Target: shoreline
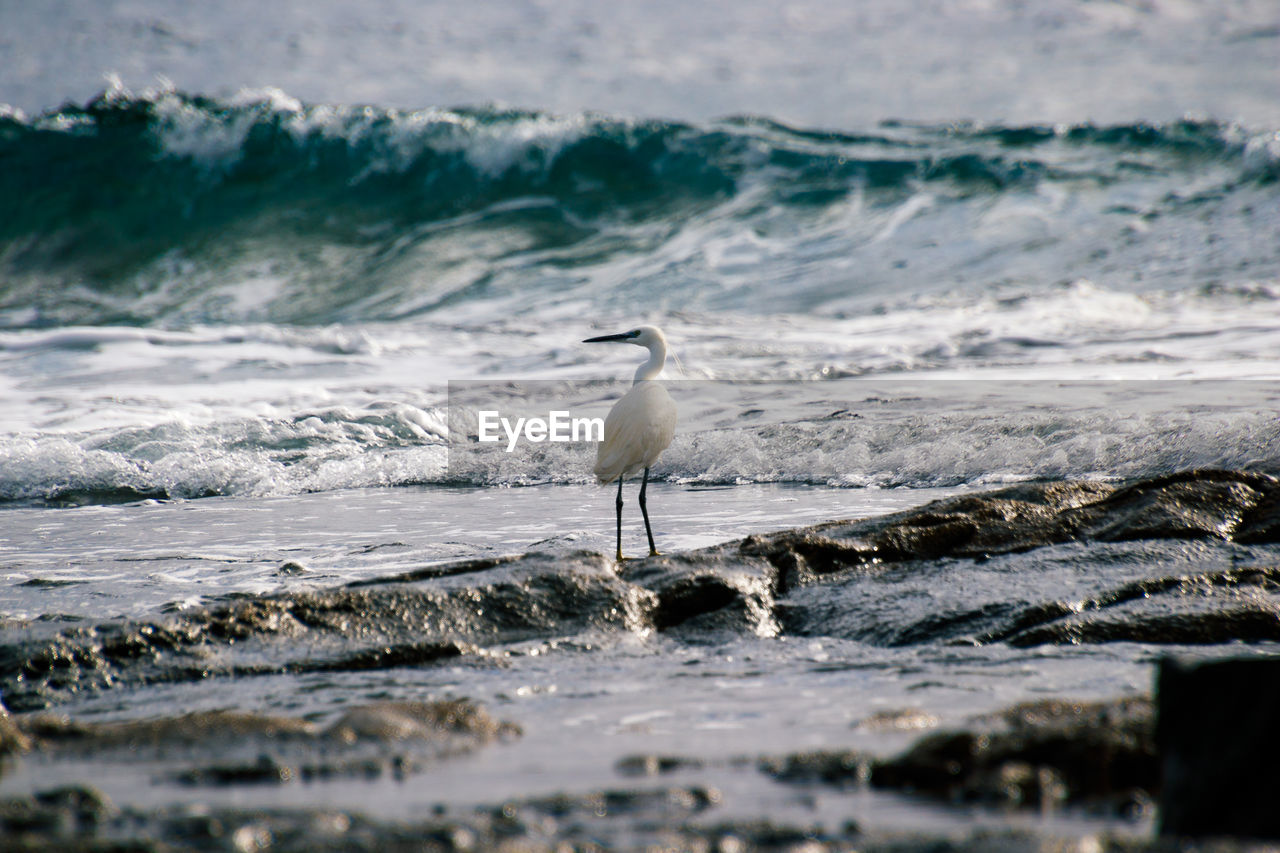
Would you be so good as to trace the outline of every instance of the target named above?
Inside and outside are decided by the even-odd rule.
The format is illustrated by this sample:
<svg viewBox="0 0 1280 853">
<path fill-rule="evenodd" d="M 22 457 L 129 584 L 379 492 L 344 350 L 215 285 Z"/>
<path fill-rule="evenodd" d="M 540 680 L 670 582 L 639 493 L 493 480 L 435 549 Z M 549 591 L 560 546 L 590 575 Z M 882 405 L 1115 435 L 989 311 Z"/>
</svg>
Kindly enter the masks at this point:
<svg viewBox="0 0 1280 853">
<path fill-rule="evenodd" d="M 0 721 L 0 750 L 11 754 L 0 777 L 0 821 L 31 843 L 122 843 L 128 838 L 219 850 L 265 830 L 280 850 L 391 844 L 426 838 L 441 849 L 547 849 L 604 838 L 624 850 L 656 843 L 765 849 L 926 846 L 918 837 L 851 817 L 846 827 L 834 818 L 859 797 L 904 795 L 959 812 L 935 834 L 962 848 L 987 849 L 996 830 L 1005 849 L 1038 849 L 1050 824 L 1027 830 L 1016 814 L 1055 814 L 1108 849 L 1158 846 L 1124 830 L 1149 824 L 1157 791 L 1150 692 L 1100 684 L 1074 696 L 1064 672 L 1087 686 L 1090 650 L 1102 650 L 1136 673 L 1167 652 L 1274 657 L 1280 634 L 1280 479 L 1251 471 L 1192 471 L 1120 484 L 1084 481 L 1022 485 L 949 497 L 888 515 L 813 525 L 621 564 L 557 540 L 541 552 L 447 563 L 316 589 L 245 596 L 159 618 L 36 625 L 0 646 L 0 692 L 12 714 Z M 678 716 L 695 712 L 716 682 L 765 688 L 759 700 L 786 725 L 788 682 L 808 686 L 826 715 L 852 699 L 844 731 L 828 724 L 820 747 L 803 750 L 794 734 L 750 748 L 749 727 L 708 740 L 657 721 L 573 730 L 557 728 L 566 713 L 607 716 L 631 700 L 593 677 L 593 666 L 639 688 L 675 664 L 668 700 Z M 1033 659 L 1059 695 L 1008 702 L 989 686 L 979 714 L 946 709 L 945 698 L 964 686 L 947 656 L 989 661 L 1011 672 Z M 553 764 L 511 781 L 523 796 L 468 808 L 445 793 L 455 772 L 463 790 L 482 790 L 487 767 L 532 754 Z M 408 802 L 445 810 L 438 819 L 401 821 L 367 808 L 389 786 Z M 65 781 L 104 778 L 142 755 L 140 798 Z M 920 690 L 890 672 L 873 685 L 858 672 L 907 671 L 941 655 L 933 676 L 952 683 Z M 921 703 L 876 708 L 859 695 L 884 682 Z M 581 754 L 555 772 L 551 752 L 604 746 L 589 774 L 567 769 L 593 763 Z M 1112 770 L 1082 775 L 1069 767 L 1081 755 L 1108 755 Z M 255 690 L 311 698 L 292 711 L 251 698 Z M 352 807 L 297 803 L 335 783 Z M 965 830 L 965 807 L 996 813 L 995 828 Z M 438 721 L 447 706 L 479 726 L 456 731 Z M 527 695 L 500 686 L 540 674 Z M 258 809 L 233 806 L 255 792 L 270 794 Z M 1021 601 L 1010 597 L 1009 572 L 1022 574 Z M 957 748 L 974 759 L 970 770 L 953 770 Z M 1058 760 L 1029 748 L 1039 742 L 1057 743 Z M 405 685 L 368 702 L 388 677 Z M 1065 576 L 1054 567 L 1064 562 L 1093 568 Z M 1103 748 L 1097 736 L 1122 738 Z"/>
</svg>

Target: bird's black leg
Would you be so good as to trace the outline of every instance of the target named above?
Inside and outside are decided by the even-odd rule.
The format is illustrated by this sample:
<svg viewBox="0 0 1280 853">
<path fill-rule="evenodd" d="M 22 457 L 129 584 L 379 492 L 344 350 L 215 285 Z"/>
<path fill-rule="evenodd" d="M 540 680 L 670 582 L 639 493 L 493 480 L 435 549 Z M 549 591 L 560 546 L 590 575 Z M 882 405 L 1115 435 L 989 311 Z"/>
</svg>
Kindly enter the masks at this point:
<svg viewBox="0 0 1280 853">
<path fill-rule="evenodd" d="M 623 506 L 622 487 L 623 489 L 623 477 L 619 477 L 616 503 L 617 521 L 617 543 L 616 558 L 618 562 L 622 562 L 624 558 L 622 554 L 621 543 L 622 512 Z"/>
<path fill-rule="evenodd" d="M 644 520 L 650 548 L 650 556 L 654 556 L 658 555 L 655 544 L 650 525 L 646 502 L 646 489 L 649 470 L 646 466 L 644 470 L 641 489 L 639 495 L 639 503 Z"/>
</svg>

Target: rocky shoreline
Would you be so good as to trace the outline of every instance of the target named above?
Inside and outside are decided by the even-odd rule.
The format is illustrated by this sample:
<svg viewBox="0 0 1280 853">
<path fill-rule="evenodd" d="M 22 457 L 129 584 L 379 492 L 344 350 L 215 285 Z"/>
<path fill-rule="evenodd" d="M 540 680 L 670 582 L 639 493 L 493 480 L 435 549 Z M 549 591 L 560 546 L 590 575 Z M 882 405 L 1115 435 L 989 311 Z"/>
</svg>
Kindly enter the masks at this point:
<svg viewBox="0 0 1280 853">
<path fill-rule="evenodd" d="M 290 785 L 321 779 L 399 779 L 440 772 L 459 756 L 520 736 L 521 720 L 498 720 L 472 701 L 376 702 L 353 707 L 326 725 L 288 716 L 219 711 L 115 722 L 80 721 L 58 711 L 69 699 L 158 684 L 219 684 L 221 680 L 285 674 L 353 673 L 463 661 L 502 667 L 514 644 L 551 640 L 590 631 L 664 635 L 696 646 L 735 637 L 839 637 L 888 648 L 923 642 L 952 646 L 1134 643 L 1203 645 L 1280 640 L 1280 569 L 1271 546 L 1280 545 L 1280 479 L 1251 471 L 1192 471 L 1128 484 L 1089 482 L 1030 484 L 955 497 L 884 517 L 821 524 L 616 566 L 601 554 L 566 549 L 433 566 L 399 575 L 285 594 L 244 596 L 154 620 L 5 624 L 0 645 L 0 755 L 35 768 L 84 767 L 87 778 L 116 762 L 145 760 L 172 785 L 193 789 Z M 619 789 L 534 797 L 405 823 L 362 817 L 359 811 L 116 806 L 90 785 L 43 787 L 0 801 L 3 849 L 251 849 L 265 837 L 274 849 L 541 849 L 666 846 L 681 849 L 874 849 L 1041 850 L 1050 842 L 1033 834 L 973 834 L 944 841 L 862 833 L 854 823 L 839 829 L 715 820 L 719 790 L 681 781 L 705 756 L 645 754 L 618 763 Z M 928 732 L 890 758 L 841 749 L 742 756 L 734 767 L 763 776 L 781 793 L 798 785 L 832 790 L 875 789 L 997 809 L 1073 809 L 1120 818 L 1150 815 L 1162 789 L 1152 696 L 1124 696 L 1105 702 L 1056 699 L 1018 704 L 959 728 Z M 1018 572 L 1029 558 L 1079 562 L 1070 591 L 1040 589 L 1029 578 L 1022 599 L 996 595 L 980 582 L 983 572 Z M 1166 841 L 1099 838 L 1098 849 L 1160 849 Z M 1089 570 L 1099 555 L 1129 573 L 1103 576 Z"/>
<path fill-rule="evenodd" d="M 245 849 L 267 838 L 272 849 L 557 850 L 567 843 L 574 847 L 776 850 L 874 848 L 912 850 L 926 846 L 923 839 L 867 837 L 853 822 L 836 830 L 761 822 L 701 822 L 700 817 L 723 799 L 719 790 L 665 779 L 702 762 L 696 757 L 634 756 L 615 768 L 630 786 L 510 801 L 414 824 L 372 820 L 356 812 L 117 807 L 91 785 L 54 788 L 0 801 L 0 827 L 18 850 L 57 844 L 69 849 Z M 442 772 L 448 758 L 520 734 L 517 726 L 493 720 L 484 710 L 465 702 L 357 707 L 324 729 L 296 719 L 229 713 L 195 714 L 141 722 L 84 724 L 42 714 L 7 719 L 3 744 L 40 762 L 84 762 L 91 767 L 115 761 L 165 761 L 172 784 L 187 786 L 280 786 L 346 775 L 360 778 Z M 997 718 L 976 721 L 974 730 L 927 734 L 903 754 L 886 760 L 840 751 L 740 758 L 731 763 L 785 785 L 879 788 L 933 796 L 944 802 L 979 801 L 994 807 L 1065 807 L 1083 804 L 1111 812 L 1148 808 L 1159 784 L 1150 701 L 1138 698 L 1098 704 L 1048 702 L 1013 707 Z M 1042 849 L 1035 837 L 1011 833 L 998 839 L 1000 850 Z M 988 849 L 997 839 L 978 837 L 953 842 L 957 849 Z"/>
<path fill-rule="evenodd" d="M 843 637 L 892 646 L 919 640 L 1032 645 L 1124 641 L 1207 644 L 1280 639 L 1280 564 L 1261 563 L 1145 577 L 1070 601 L 983 602 L 907 621 L 871 619 L 866 608 L 842 606 L 841 583 L 855 576 L 893 578 L 947 560 L 976 564 L 1066 543 L 1093 548 L 1128 542 L 1280 545 L 1280 480 L 1267 474 L 1229 471 L 1191 471 L 1124 485 L 1093 482 L 1030 484 L 938 501 L 913 510 L 868 520 L 831 522 L 683 553 L 615 564 L 599 552 L 577 551 L 466 561 L 330 588 L 280 595 L 244 596 L 160 621 L 110 621 L 61 629 L 56 623 L 4 625 L 6 639 L 0 646 L 0 694 L 12 712 L 54 707 L 67 694 L 133 683 L 175 682 L 282 672 L 346 671 L 429 664 L 462 656 L 482 656 L 505 644 L 594 628 L 715 636 L 727 633 Z"/>
</svg>

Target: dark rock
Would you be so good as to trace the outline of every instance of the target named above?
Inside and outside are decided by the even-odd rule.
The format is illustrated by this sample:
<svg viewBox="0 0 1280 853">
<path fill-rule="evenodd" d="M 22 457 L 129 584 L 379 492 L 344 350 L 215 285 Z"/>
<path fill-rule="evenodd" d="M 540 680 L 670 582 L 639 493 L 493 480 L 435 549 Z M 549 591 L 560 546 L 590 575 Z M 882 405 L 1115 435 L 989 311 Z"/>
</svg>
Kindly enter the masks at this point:
<svg viewBox="0 0 1280 853">
<path fill-rule="evenodd" d="M 224 786 L 241 785 L 284 784 L 293 780 L 298 774 L 295 768 L 281 764 L 269 755 L 263 754 L 254 762 L 246 764 L 216 764 L 203 767 L 194 768 L 174 774 L 171 778 L 177 783 L 188 786 Z"/>
<path fill-rule="evenodd" d="M 702 631 L 739 633 L 746 632 L 769 637 L 777 632 L 773 619 L 775 569 L 763 559 L 744 558 L 728 547 L 719 547 L 684 555 L 653 557 L 623 564 L 621 578 L 653 593 L 656 599 L 649 616 L 655 628 L 665 631 L 680 627 Z"/>
<path fill-rule="evenodd" d="M 28 737 L 17 725 L 2 703 L 0 705 L 0 762 L 10 756 L 29 750 L 31 745 Z M 4 764 L 0 763 L 0 775 L 3 773 Z"/>
<path fill-rule="evenodd" d="M 1231 539 L 1237 531 L 1255 537 L 1269 515 L 1258 513 L 1280 495 L 1280 482 L 1275 477 L 1253 472 L 1194 470 L 1120 486 L 1094 482 L 1023 484 L 982 494 L 957 496 L 897 514 L 855 522 L 833 522 L 765 537 L 752 537 L 742 542 L 743 553 L 763 556 L 784 572 L 801 579 L 806 571 L 819 576 L 855 567 L 951 557 L 984 558 L 1073 541 L 1123 541 L 1141 539 Z"/>
<path fill-rule="evenodd" d="M 1155 751 L 1151 703 L 1139 697 L 1105 703 L 1038 702 L 1019 705 L 991 718 L 976 720 L 973 730 L 936 732 L 926 735 L 898 757 L 880 760 L 849 750 L 821 751 L 761 759 L 758 768 L 781 782 L 821 783 L 842 787 L 862 785 L 931 795 L 951 801 L 1023 806 L 1079 805 L 1113 814 L 1126 814 L 1142 809 L 1159 786 L 1159 766 Z"/>
<path fill-rule="evenodd" d="M 876 787 L 925 792 L 955 800 L 975 798 L 974 781 L 978 773 L 978 756 L 980 736 L 971 732 L 945 731 L 927 735 L 916 742 L 908 751 L 893 759 L 876 762 L 868 778 Z"/>
<path fill-rule="evenodd" d="M 819 577 L 851 567 L 876 562 L 877 556 L 870 548 L 854 543 L 843 542 L 819 533 L 823 525 L 813 528 L 805 529 L 767 536 L 759 535 L 750 536 L 741 543 L 740 550 L 743 556 L 763 558 L 776 567 L 780 574 L 777 583 L 779 594 L 815 580 Z"/>
<path fill-rule="evenodd" d="M 1135 698 L 1106 703 L 1074 703 L 1050 701 L 1017 705 L 993 720 L 997 727 L 969 732 L 940 732 L 926 736 L 899 757 L 873 764 L 870 781 L 873 786 L 926 792 L 952 800 L 1041 805 L 1056 803 L 1085 804 L 1117 814 L 1142 806 L 1159 787 L 1159 766 L 1155 750 L 1151 702 Z"/>
<path fill-rule="evenodd" d="M 494 741 L 520 735 L 518 726 L 496 720 L 481 708 L 462 699 L 436 702 L 382 702 L 351 708 L 326 728 L 301 719 L 228 711 L 207 711 L 151 720 L 86 723 L 41 714 L 16 720 L 32 751 L 46 761 L 71 761 L 88 758 L 99 765 L 116 761 L 190 762 L 187 767 L 168 776 L 183 785 L 285 784 L 299 778 L 314 779 L 350 776 L 379 776 L 388 771 L 401 775 L 424 769 L 430 762 L 473 750 Z M 387 748 L 393 744 L 404 753 L 388 760 Z"/>
<path fill-rule="evenodd" d="M 1273 489 L 1242 518 L 1236 530 L 1235 537 L 1236 541 L 1246 544 L 1280 543 L 1280 489 Z"/>
<path fill-rule="evenodd" d="M 763 757 L 756 763 L 759 770 L 779 781 L 788 782 L 819 782 L 840 787 L 847 787 L 865 784 L 869 778 L 873 760 L 870 756 L 850 750 L 816 751 L 792 754 L 782 757 Z"/>
<path fill-rule="evenodd" d="M 481 708 L 467 701 L 450 700 L 435 702 L 385 702 L 366 705 L 348 711 L 324 732 L 325 737 L 348 743 L 360 740 L 397 741 L 412 739 L 429 740 L 443 737 L 464 736 L 479 743 L 520 733 L 519 727 L 497 721 Z"/>
<path fill-rule="evenodd" d="M 1079 618 L 1074 616 L 1059 623 L 1021 632 L 1009 639 L 1011 645 L 1025 647 L 1046 644 L 1129 642 L 1160 644 L 1200 645 L 1280 640 L 1280 610 L 1274 605 L 1244 605 L 1237 607 L 1220 607 L 1206 612 L 1149 615 L 1133 614 L 1118 615 L 1114 618 Z"/>
<path fill-rule="evenodd" d="M 0 845 L 5 849 L 53 849 L 40 843 L 40 839 L 57 839 L 60 843 L 78 837 L 91 838 L 101 825 L 117 817 L 119 812 L 102 793 L 89 786 L 75 785 L 37 792 L 33 795 L 0 802 Z M 21 842 L 27 839 L 36 843 L 25 845 L 11 846 L 14 841 Z"/>
<path fill-rule="evenodd" d="M 1280 567 L 1246 567 L 1236 569 L 1146 579 L 1117 587 L 1070 606 L 1056 602 L 1027 608 L 1000 630 L 979 635 L 978 642 L 1002 641 L 1024 647 L 1048 643 L 1123 642 L 1202 644 L 1280 639 L 1280 603 L 1267 600 L 1280 591 Z M 1122 606 L 1134 601 L 1148 608 L 1163 596 L 1177 596 L 1181 611 L 1127 613 Z M 1109 617 L 1098 615 L 1104 611 L 1114 613 Z"/>
<path fill-rule="evenodd" d="M 256 739 L 279 742 L 290 736 L 309 736 L 315 727 L 303 720 L 233 711 L 220 710 L 194 713 L 153 720 L 87 723 L 49 715 L 19 718 L 19 724 L 32 740 L 34 751 L 41 753 L 99 754 L 105 750 L 137 751 L 179 747 L 204 747 L 216 741 L 225 748 L 228 743 Z"/>
<path fill-rule="evenodd" d="M 480 650 L 476 647 L 450 642 L 438 643 L 412 643 L 381 647 L 366 650 L 332 660 L 293 664 L 290 669 L 296 672 L 331 672 L 371 670 L 432 664 L 445 659 L 455 658 L 468 654 L 479 654 Z"/>
<path fill-rule="evenodd" d="M 496 811 L 505 817 L 518 819 L 522 813 L 545 815 L 560 819 L 570 818 L 618 816 L 644 814 L 648 819 L 684 817 L 704 811 L 721 802 L 721 794 L 716 789 L 694 786 L 636 790 L 604 790 L 582 795 L 561 794 L 524 800 L 504 804 Z"/>
<path fill-rule="evenodd" d="M 375 851 L 429 853 L 487 850 L 538 853 L 566 850 L 605 850 L 808 851 L 824 853 L 865 847 L 877 853 L 923 853 L 942 850 L 1040 853 L 1042 840 L 1029 834 L 1017 842 L 986 836 L 967 843 L 928 836 L 878 839 L 862 836 L 852 820 L 836 831 L 761 820 L 722 820 L 707 825 L 703 814 L 721 798 L 711 789 L 693 787 L 637 791 L 608 791 L 513 801 L 452 818 L 438 814 L 427 820 L 381 821 L 353 812 L 327 809 L 173 808 L 133 810 L 109 816 L 100 827 L 78 827 L 59 806 L 45 805 L 32 798 L 0 800 L 0 844 L 5 850 L 114 851 L 190 850 L 209 851 L 268 849 L 285 853 L 336 853 L 340 851 Z"/>
<path fill-rule="evenodd" d="M 450 588 L 394 582 L 266 596 L 242 596 L 212 607 L 181 613 L 164 622 L 111 622 L 69 629 L 53 635 L 0 645 L 0 690 L 15 712 L 48 708 L 62 696 L 121 684 L 181 682 L 225 675 L 355 670 L 428 665 L 480 652 L 482 646 L 576 633 L 588 629 L 647 627 L 656 598 L 653 593 L 618 579 L 606 558 L 595 554 L 561 559 L 538 554 L 495 565 L 519 564 L 497 577 L 477 574 L 480 585 L 454 585 Z"/>
<path fill-rule="evenodd" d="M 1245 515 L 1258 505 L 1266 489 L 1272 490 L 1275 484 L 1251 475 L 1222 472 L 1189 472 L 1185 480 L 1172 476 L 1143 482 L 1120 489 L 1097 505 L 1102 512 L 1090 525 L 1088 537 L 1102 541 L 1171 538 L 1231 538 Z"/>
<path fill-rule="evenodd" d="M 234 675 L 361 670 L 432 665 L 461 657 L 502 656 L 501 645 L 600 630 L 664 630 L 687 640 L 721 640 L 730 635 L 826 635 L 888 645 L 928 642 L 1005 642 L 1016 644 L 1117 641 L 1200 643 L 1280 639 L 1280 576 L 1274 568 L 1250 566 L 1150 578 L 1062 598 L 1048 590 L 1041 601 L 957 595 L 911 615 L 885 595 L 870 595 L 871 580 L 905 587 L 932 571 L 943 584 L 952 583 L 975 561 L 986 564 L 1050 546 L 1086 546 L 1095 551 L 1136 542 L 1178 543 L 1178 547 L 1220 547 L 1233 541 L 1272 542 L 1280 528 L 1280 481 L 1265 474 L 1234 471 L 1190 471 L 1119 485 L 1091 482 L 1029 484 L 937 501 L 907 512 L 869 519 L 826 523 L 672 556 L 653 557 L 617 566 L 601 554 L 582 551 L 469 560 L 327 589 L 239 597 L 156 620 L 29 626 L 0 639 L 0 693 L 16 713 L 51 707 L 71 694 L 142 684 L 173 683 Z M 918 602 L 931 593 L 917 586 Z"/>
<path fill-rule="evenodd" d="M 641 755 L 625 756 L 615 764 L 615 768 L 618 773 L 625 776 L 656 776 L 687 769 L 698 769 L 704 766 L 701 760 L 676 756 Z"/>
<path fill-rule="evenodd" d="M 1163 760 L 1164 787 L 1160 801 L 1160 832 L 1164 835 L 1193 836 L 1229 836 L 1258 839 L 1280 839 L 1280 811 L 1276 805 L 1275 771 L 1280 765 L 1280 657 L 1183 664 L 1168 658 L 1161 662 L 1158 679 L 1158 741 Z"/>
</svg>

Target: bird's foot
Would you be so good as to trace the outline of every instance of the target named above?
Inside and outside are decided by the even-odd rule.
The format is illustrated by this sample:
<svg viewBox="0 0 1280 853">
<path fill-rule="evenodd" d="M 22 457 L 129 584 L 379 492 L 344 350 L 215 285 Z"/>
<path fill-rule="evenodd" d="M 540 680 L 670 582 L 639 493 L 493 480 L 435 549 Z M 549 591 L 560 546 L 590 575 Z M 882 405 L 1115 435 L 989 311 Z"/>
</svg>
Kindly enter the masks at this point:
<svg viewBox="0 0 1280 853">
<path fill-rule="evenodd" d="M 655 548 L 650 550 L 649 556 L 651 557 L 663 555 Z"/>
</svg>

